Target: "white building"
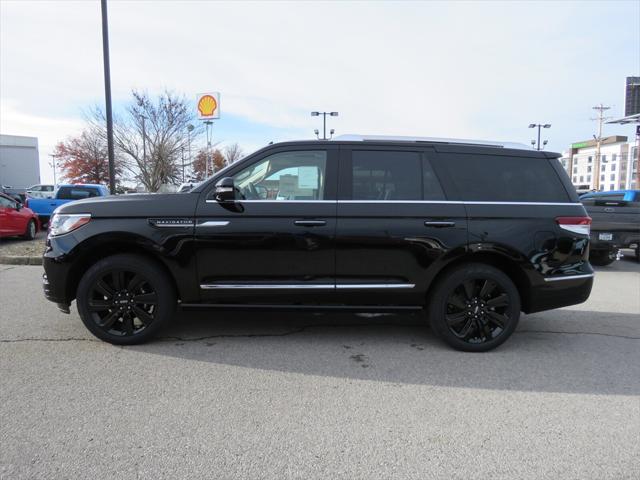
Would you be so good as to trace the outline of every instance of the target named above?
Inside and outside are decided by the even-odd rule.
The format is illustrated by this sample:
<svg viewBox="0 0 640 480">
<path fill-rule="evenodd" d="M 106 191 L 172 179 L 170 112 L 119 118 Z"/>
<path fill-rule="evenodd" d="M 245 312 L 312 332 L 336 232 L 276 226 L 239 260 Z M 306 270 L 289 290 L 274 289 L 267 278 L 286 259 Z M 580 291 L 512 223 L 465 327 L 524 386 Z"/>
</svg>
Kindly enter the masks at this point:
<svg viewBox="0 0 640 480">
<path fill-rule="evenodd" d="M 25 188 L 35 184 L 40 183 L 40 171 L 39 164 L 38 143 L 37 138 L 11 135 L 0 135 L 0 185 L 8 186 L 19 189 Z"/>
<path fill-rule="evenodd" d="M 563 153 L 561 160 L 563 166 L 567 171 L 575 188 L 582 190 L 591 190 L 596 188 L 596 183 L 599 183 L 599 190 L 606 191 L 624 189 L 637 189 L 637 161 L 636 144 L 627 141 L 627 137 L 621 136 L 605 137 L 601 142 L 600 155 L 600 168 L 596 172 L 596 140 L 591 140 L 572 144 L 571 150 Z"/>
</svg>

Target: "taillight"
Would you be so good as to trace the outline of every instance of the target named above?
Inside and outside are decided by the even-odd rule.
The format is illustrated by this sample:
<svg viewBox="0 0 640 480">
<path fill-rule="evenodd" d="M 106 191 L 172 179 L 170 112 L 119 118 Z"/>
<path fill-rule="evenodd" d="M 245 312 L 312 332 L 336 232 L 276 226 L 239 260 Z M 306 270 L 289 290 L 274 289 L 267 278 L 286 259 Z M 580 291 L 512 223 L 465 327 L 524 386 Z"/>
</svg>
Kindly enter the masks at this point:
<svg viewBox="0 0 640 480">
<path fill-rule="evenodd" d="M 563 229 L 574 233 L 586 235 L 590 235 L 590 226 L 592 222 L 592 218 L 587 216 L 582 216 L 578 217 L 556 217 L 556 221 L 559 227 Z"/>
</svg>

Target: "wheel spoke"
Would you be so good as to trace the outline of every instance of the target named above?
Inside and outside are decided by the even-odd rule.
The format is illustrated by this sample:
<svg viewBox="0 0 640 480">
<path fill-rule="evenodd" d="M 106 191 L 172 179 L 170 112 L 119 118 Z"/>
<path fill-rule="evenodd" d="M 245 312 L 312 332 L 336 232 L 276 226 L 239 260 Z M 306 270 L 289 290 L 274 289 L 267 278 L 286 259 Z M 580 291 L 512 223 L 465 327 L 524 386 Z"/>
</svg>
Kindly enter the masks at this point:
<svg viewBox="0 0 640 480">
<path fill-rule="evenodd" d="M 113 283 L 115 290 L 121 290 L 123 289 L 125 285 L 124 278 L 124 272 L 120 270 L 119 270 L 112 272 L 112 277 Z"/>
<path fill-rule="evenodd" d="M 142 294 L 138 295 L 134 295 L 133 299 L 136 304 L 157 305 L 157 296 L 155 292 L 151 292 L 149 293 Z"/>
<path fill-rule="evenodd" d="M 153 317 L 143 309 L 136 306 L 134 306 L 133 310 L 138 318 L 146 325 L 150 324 L 153 320 Z"/>
<path fill-rule="evenodd" d="M 502 329 L 504 329 L 506 324 L 508 323 L 509 319 L 506 315 L 497 313 L 498 312 L 489 311 L 488 313 L 487 311 L 488 320 Z"/>
<path fill-rule="evenodd" d="M 102 279 L 100 279 L 96 284 L 96 288 L 102 295 L 107 297 L 110 298 L 113 296 L 114 292 L 112 288 Z"/>
<path fill-rule="evenodd" d="M 89 310 L 94 312 L 107 310 L 112 307 L 112 303 L 111 300 L 95 299 L 91 299 L 89 302 Z"/>
<path fill-rule="evenodd" d="M 475 282 L 472 280 L 466 280 L 462 285 L 467 299 L 470 300 L 475 296 Z"/>
<path fill-rule="evenodd" d="M 474 320 L 470 318 L 469 318 L 464 326 L 459 332 L 455 332 L 455 330 L 453 333 L 460 338 L 465 339 L 469 336 L 474 325 Z"/>
<path fill-rule="evenodd" d="M 128 282 L 127 289 L 131 292 L 133 292 L 140 286 L 145 282 L 145 279 L 141 276 L 137 274 L 132 277 L 132 279 Z"/>
<path fill-rule="evenodd" d="M 126 335 L 133 335 L 134 326 L 133 321 L 133 317 L 130 315 L 125 315 L 123 318 L 123 325 Z"/>
<path fill-rule="evenodd" d="M 100 327 L 104 329 L 109 329 L 119 317 L 119 312 L 118 310 L 114 310 L 108 314 L 99 324 Z"/>
<path fill-rule="evenodd" d="M 454 294 L 449 297 L 448 302 L 448 303 L 454 306 L 459 309 L 466 309 L 467 306 L 465 302 L 460 296 L 461 295 Z"/>
<path fill-rule="evenodd" d="M 460 313 L 446 315 L 446 320 L 448 324 L 448 325 L 452 326 L 457 325 L 464 321 L 468 318 L 468 316 L 466 312 L 458 312 Z"/>
<path fill-rule="evenodd" d="M 495 290 L 496 286 L 496 285 L 493 281 L 489 280 L 485 280 L 481 288 L 479 295 L 480 298 L 484 298 L 488 296 L 489 294 Z"/>
<path fill-rule="evenodd" d="M 486 301 L 487 306 L 492 308 L 508 306 L 509 302 L 509 298 L 507 294 L 503 293 L 492 299 Z"/>
</svg>

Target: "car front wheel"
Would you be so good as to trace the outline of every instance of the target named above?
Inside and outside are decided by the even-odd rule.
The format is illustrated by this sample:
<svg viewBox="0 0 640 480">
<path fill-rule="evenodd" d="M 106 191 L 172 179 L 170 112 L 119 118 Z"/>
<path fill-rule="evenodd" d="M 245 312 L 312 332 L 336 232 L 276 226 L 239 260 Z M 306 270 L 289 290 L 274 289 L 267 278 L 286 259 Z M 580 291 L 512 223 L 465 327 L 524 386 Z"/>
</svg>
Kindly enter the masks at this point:
<svg viewBox="0 0 640 480">
<path fill-rule="evenodd" d="M 35 220 L 32 219 L 28 222 L 24 236 L 24 238 L 28 240 L 32 240 L 35 238 L 37 229 Z"/>
<path fill-rule="evenodd" d="M 80 317 L 87 328 L 97 337 L 109 343 L 120 345 L 131 345 L 145 342 L 157 334 L 173 317 L 176 306 L 176 294 L 168 276 L 160 266 L 140 256 L 124 254 L 111 256 L 99 261 L 87 270 L 80 282 L 77 293 L 77 304 Z"/>
<path fill-rule="evenodd" d="M 438 336 L 455 349 L 472 352 L 482 352 L 490 350 L 502 344 L 515 330 L 520 317 L 520 299 L 518 291 L 511 279 L 501 271 L 489 265 L 475 263 L 458 266 L 447 272 L 432 292 L 427 310 L 432 329 Z"/>
</svg>

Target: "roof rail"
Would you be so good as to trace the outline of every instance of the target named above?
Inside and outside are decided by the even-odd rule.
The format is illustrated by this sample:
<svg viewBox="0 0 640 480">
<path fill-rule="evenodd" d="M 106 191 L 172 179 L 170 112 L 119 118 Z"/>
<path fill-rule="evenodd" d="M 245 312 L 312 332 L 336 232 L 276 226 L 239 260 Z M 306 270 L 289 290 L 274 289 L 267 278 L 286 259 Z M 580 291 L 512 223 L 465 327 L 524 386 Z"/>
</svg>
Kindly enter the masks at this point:
<svg viewBox="0 0 640 480">
<path fill-rule="evenodd" d="M 483 146 L 497 148 L 525 149 L 530 150 L 529 146 L 520 143 L 493 141 L 461 139 L 430 137 L 393 136 L 345 134 L 333 138 L 332 141 L 359 141 L 363 142 L 374 141 L 404 142 L 411 143 L 432 143 L 447 144 L 464 145 Z"/>
</svg>

